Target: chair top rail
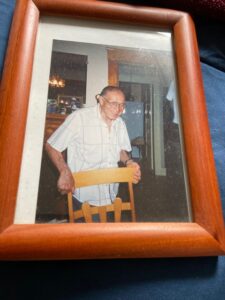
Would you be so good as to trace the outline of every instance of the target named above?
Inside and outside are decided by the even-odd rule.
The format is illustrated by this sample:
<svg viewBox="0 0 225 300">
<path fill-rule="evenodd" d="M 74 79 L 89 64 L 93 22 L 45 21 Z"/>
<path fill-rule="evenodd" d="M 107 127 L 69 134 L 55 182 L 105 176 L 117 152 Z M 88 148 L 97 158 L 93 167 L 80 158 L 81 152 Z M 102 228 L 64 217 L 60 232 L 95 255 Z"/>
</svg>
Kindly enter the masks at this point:
<svg viewBox="0 0 225 300">
<path fill-rule="evenodd" d="M 134 169 L 132 168 L 122 167 L 124 168 L 110 168 L 104 169 L 90 170 L 73 173 L 73 175 L 76 185 L 77 188 L 87 186 L 101 184 L 103 184 L 121 182 L 132 182 L 133 178 Z"/>
</svg>

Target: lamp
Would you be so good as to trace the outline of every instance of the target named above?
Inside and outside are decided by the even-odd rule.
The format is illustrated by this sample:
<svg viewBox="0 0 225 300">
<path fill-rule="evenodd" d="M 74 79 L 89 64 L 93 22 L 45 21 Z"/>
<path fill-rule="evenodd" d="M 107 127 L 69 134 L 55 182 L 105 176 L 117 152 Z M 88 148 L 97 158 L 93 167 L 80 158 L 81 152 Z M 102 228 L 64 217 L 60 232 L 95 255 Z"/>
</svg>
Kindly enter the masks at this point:
<svg viewBox="0 0 225 300">
<path fill-rule="evenodd" d="M 52 75 L 49 79 L 49 85 L 53 87 L 62 88 L 65 86 L 65 80 L 61 79 L 58 75 Z"/>
</svg>

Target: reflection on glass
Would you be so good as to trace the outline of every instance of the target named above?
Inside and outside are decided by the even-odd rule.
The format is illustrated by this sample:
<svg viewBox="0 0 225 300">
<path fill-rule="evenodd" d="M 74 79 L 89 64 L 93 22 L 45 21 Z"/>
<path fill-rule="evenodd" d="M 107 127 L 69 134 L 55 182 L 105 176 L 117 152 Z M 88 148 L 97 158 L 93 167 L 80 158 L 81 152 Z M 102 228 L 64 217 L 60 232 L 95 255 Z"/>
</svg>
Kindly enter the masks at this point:
<svg viewBox="0 0 225 300">
<path fill-rule="evenodd" d="M 137 49 L 130 47 L 121 47 L 54 40 L 49 78 L 61 80 L 64 84 L 49 84 L 44 141 L 48 138 L 65 119 L 71 113 L 79 109 L 95 105 L 95 97 L 105 85 L 117 85 L 123 90 L 126 97 L 126 107 L 122 116 L 126 124 L 132 147 L 131 157 L 141 166 L 142 178 L 140 182 L 134 186 L 134 196 L 137 222 L 168 222 L 191 221 L 191 215 L 188 194 L 188 185 L 185 175 L 185 169 L 184 156 L 182 148 L 182 130 L 179 118 L 179 99 L 177 94 L 176 79 L 174 68 L 174 58 L 172 49 Z M 36 216 L 36 223 L 43 223 L 48 222 L 53 223 L 68 222 L 68 210 L 67 197 L 60 194 L 57 190 L 58 173 L 43 149 Z M 155 33 L 162 39 L 171 41 L 170 33 Z M 119 191 L 120 195 L 125 196 L 127 192 L 122 184 Z M 63 156 L 66 158 L 66 151 Z"/>
</svg>

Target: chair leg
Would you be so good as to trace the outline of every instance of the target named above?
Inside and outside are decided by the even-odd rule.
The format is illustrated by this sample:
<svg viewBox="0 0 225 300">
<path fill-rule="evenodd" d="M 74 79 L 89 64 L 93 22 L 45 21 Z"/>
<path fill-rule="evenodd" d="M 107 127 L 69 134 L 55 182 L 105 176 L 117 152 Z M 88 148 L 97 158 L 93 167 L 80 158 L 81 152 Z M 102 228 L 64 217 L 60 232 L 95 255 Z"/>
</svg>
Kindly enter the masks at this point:
<svg viewBox="0 0 225 300">
<path fill-rule="evenodd" d="M 72 195 L 70 192 L 68 195 L 68 208 L 69 218 L 69 222 L 72 223 L 74 222 L 74 218 L 73 207 Z"/>
<path fill-rule="evenodd" d="M 84 202 L 82 205 L 82 209 L 84 217 L 86 223 L 92 223 L 93 221 L 92 219 L 91 208 L 88 202 Z"/>
</svg>

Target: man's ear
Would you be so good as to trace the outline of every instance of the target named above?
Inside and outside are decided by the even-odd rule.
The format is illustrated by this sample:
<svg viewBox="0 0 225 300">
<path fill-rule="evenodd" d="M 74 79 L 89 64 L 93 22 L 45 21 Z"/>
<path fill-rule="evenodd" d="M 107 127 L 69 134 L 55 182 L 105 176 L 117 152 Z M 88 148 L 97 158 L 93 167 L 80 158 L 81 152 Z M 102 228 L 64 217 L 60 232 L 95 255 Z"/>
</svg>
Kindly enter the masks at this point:
<svg viewBox="0 0 225 300">
<path fill-rule="evenodd" d="M 98 98 L 98 103 L 102 106 L 104 102 L 104 100 L 102 96 L 100 94 Z"/>
<path fill-rule="evenodd" d="M 95 96 L 97 103 L 99 103 L 100 94 L 98 94 Z"/>
</svg>

